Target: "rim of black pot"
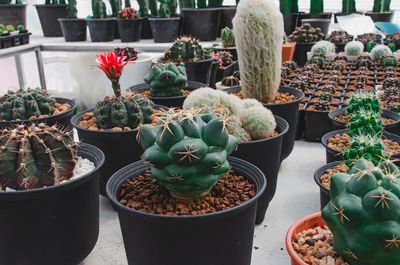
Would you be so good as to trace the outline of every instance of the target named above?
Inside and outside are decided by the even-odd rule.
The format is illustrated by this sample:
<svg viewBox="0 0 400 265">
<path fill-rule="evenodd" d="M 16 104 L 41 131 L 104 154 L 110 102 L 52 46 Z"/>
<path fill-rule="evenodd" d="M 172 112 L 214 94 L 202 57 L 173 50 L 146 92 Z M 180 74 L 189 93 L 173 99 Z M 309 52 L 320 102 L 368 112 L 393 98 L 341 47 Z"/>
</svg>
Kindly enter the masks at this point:
<svg viewBox="0 0 400 265">
<path fill-rule="evenodd" d="M 332 168 L 346 161 L 335 161 L 330 163 L 329 163 L 317 169 L 314 174 L 314 179 L 318 186 L 325 192 L 329 194 L 330 192 L 330 190 L 323 185 L 320 179 L 320 178 L 324 172 L 328 169 Z"/>
<path fill-rule="evenodd" d="M 128 88 L 128 91 L 137 92 L 142 92 L 146 91 L 150 89 L 149 85 L 146 83 L 140 83 L 142 84 L 135 85 Z M 206 87 L 208 86 L 203 83 L 194 81 L 188 81 L 188 85 L 184 90 L 194 91 L 195 90 L 199 88 Z M 150 96 L 152 97 L 147 97 L 151 100 L 159 100 L 176 99 L 180 99 L 188 97 L 186 96 L 176 96 L 160 97 L 156 97 Z"/>
<path fill-rule="evenodd" d="M 85 21 L 85 23 L 87 19 L 81 18 L 59 18 L 56 20 L 61 21 Z"/>
<path fill-rule="evenodd" d="M 389 118 L 395 120 L 395 122 L 388 124 L 384 125 L 383 123 L 382 126 L 384 128 L 392 128 L 396 126 L 400 123 L 400 115 L 395 112 L 389 110 L 383 109 L 382 112 L 382 117 L 385 118 Z M 332 123 L 336 125 L 346 127 L 347 125 L 347 123 L 335 120 L 334 118 L 342 114 L 345 114 L 346 108 L 339 108 L 328 113 L 328 116 Z"/>
<path fill-rule="evenodd" d="M 165 59 L 164 55 L 160 57 L 157 58 L 157 62 L 166 63 L 181 63 L 188 64 L 199 63 L 206 62 L 214 60 L 214 57 L 211 55 L 207 53 L 204 54 L 205 59 L 196 61 L 170 61 Z"/>
<path fill-rule="evenodd" d="M 346 128 L 344 129 L 343 129 L 331 131 L 327 133 L 322 136 L 321 141 L 322 145 L 327 149 L 331 151 L 337 152 L 338 153 L 343 153 L 339 151 L 328 146 L 328 140 L 338 134 L 342 135 L 344 133 L 348 132 L 349 130 L 350 129 Z"/>
<path fill-rule="evenodd" d="M 50 5 L 42 4 L 34 4 L 35 7 L 49 7 L 53 8 L 62 7 L 67 7 L 67 4 L 59 4 L 55 5 L 51 4 Z"/>
<path fill-rule="evenodd" d="M 130 21 L 143 20 L 143 17 L 139 17 L 137 18 L 130 19 L 120 18 L 113 18 L 116 19 L 118 21 Z"/>
<path fill-rule="evenodd" d="M 90 133 L 99 133 L 113 135 L 124 134 L 128 133 L 137 132 L 138 128 L 132 130 L 112 131 L 111 131 L 91 130 L 80 127 L 79 128 L 79 123 L 82 119 L 84 114 L 89 112 L 93 112 L 96 108 L 92 108 L 80 112 L 74 115 L 71 119 L 70 123 L 74 128 L 78 130 L 83 131 Z M 156 104 L 153 107 L 153 109 L 161 109 L 168 110 L 169 108 L 165 106 Z"/>
<path fill-rule="evenodd" d="M 181 8 L 181 11 L 198 11 L 202 12 L 213 11 L 219 11 L 222 9 L 219 7 L 215 7 L 213 8 Z"/>
<path fill-rule="evenodd" d="M 157 17 L 149 17 L 148 20 L 150 21 L 154 20 L 152 21 L 160 21 L 175 20 L 179 20 L 182 18 L 178 16 L 176 17 L 165 18 Z"/>
<path fill-rule="evenodd" d="M 89 18 L 85 19 L 87 22 L 92 21 L 116 21 L 116 18 L 113 18 L 109 17 L 107 18 L 98 18 L 100 19 L 93 18 Z"/>
<path fill-rule="evenodd" d="M 0 4 L 0 6 L 14 6 L 12 7 L 17 6 L 15 7 L 27 6 L 27 4 Z"/>
<path fill-rule="evenodd" d="M 51 186 L 34 189 L 29 190 L 15 191 L 0 192 L 0 201 L 3 200 L 16 199 L 14 200 L 24 199 L 28 196 L 35 195 L 39 193 L 45 194 L 51 192 L 59 192 L 67 190 L 89 181 L 90 177 L 95 175 L 96 172 L 100 170 L 104 163 L 105 157 L 104 153 L 100 149 L 95 146 L 89 144 L 83 143 L 79 143 L 78 148 L 78 156 L 82 156 L 82 155 L 90 153 L 96 156 L 100 157 L 100 162 L 96 164 L 94 169 L 81 176 L 77 178 L 73 179 Z M 90 161 L 93 163 L 95 161 Z"/>
<path fill-rule="evenodd" d="M 258 189 L 255 196 L 249 200 L 241 204 L 228 209 L 211 213 L 196 215 L 191 215 L 175 216 L 155 214 L 138 211 L 121 204 L 117 198 L 122 185 L 126 180 L 135 176 L 125 176 L 127 171 L 128 173 L 133 168 L 137 168 L 137 171 L 143 172 L 146 170 L 150 169 L 150 165 L 142 161 L 137 161 L 122 168 L 113 174 L 107 182 L 106 187 L 106 193 L 108 198 L 114 206 L 124 211 L 164 220 L 190 220 L 202 218 L 210 218 L 224 214 L 232 214 L 242 209 L 246 209 L 253 202 L 258 200 L 265 190 L 267 185 L 267 179 L 261 170 L 254 165 L 244 160 L 234 157 L 228 156 L 228 162 L 235 165 L 230 167 L 235 171 L 244 175 L 261 175 L 263 179 L 263 182 Z M 116 186 L 112 191 L 111 186 Z M 247 174 L 243 174 L 244 170 Z"/>
<path fill-rule="evenodd" d="M 9 124 L 10 124 L 11 127 L 14 124 L 33 123 L 37 123 L 44 122 L 48 119 L 53 118 L 57 118 L 61 116 L 67 115 L 74 111 L 76 107 L 76 102 L 70 99 L 55 97 L 54 98 L 57 103 L 67 103 L 71 105 L 71 107 L 69 110 L 59 113 L 55 115 L 50 115 L 47 117 L 32 119 L 19 120 L 5 121 L 0 121 L 0 125 Z"/>
</svg>

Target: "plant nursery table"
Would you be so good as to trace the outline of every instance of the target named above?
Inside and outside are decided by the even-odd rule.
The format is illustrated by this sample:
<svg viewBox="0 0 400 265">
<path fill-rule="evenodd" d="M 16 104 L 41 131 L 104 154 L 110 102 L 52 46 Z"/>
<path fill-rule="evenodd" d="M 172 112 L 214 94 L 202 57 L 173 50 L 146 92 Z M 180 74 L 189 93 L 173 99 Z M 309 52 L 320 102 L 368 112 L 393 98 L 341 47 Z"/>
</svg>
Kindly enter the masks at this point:
<svg viewBox="0 0 400 265">
<path fill-rule="evenodd" d="M 311 143 L 303 141 L 296 141 L 294 149 L 290 156 L 283 161 L 279 174 L 277 191 L 267 211 L 266 217 L 264 221 L 261 225 L 256 226 L 255 230 L 252 261 L 252 265 L 290 265 L 290 258 L 286 251 L 285 242 L 286 233 L 290 226 L 296 221 L 305 216 L 319 211 L 319 188 L 314 181 L 313 176 L 316 169 L 325 164 L 325 150 L 321 143 Z M 80 265 L 127 265 L 123 241 L 117 214 L 113 209 L 111 205 L 106 198 L 100 196 L 100 232 L 97 244 L 91 253 Z"/>
</svg>

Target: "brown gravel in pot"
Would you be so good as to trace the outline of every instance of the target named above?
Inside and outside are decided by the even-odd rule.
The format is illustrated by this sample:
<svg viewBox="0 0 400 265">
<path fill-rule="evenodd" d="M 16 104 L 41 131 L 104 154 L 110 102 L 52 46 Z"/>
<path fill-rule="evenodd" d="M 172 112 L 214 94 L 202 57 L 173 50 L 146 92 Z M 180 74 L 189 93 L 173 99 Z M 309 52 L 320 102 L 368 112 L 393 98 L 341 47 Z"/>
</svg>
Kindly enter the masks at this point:
<svg viewBox="0 0 400 265">
<path fill-rule="evenodd" d="M 344 90 L 344 86 L 338 85 L 337 85 L 335 89 L 339 91 L 340 91 Z M 318 89 L 321 89 L 325 88 L 325 84 L 320 84 L 318 87 Z"/>
<path fill-rule="evenodd" d="M 304 105 L 304 103 L 300 103 L 299 106 L 299 110 L 303 110 L 304 108 L 305 103 Z"/>
<path fill-rule="evenodd" d="M 374 86 L 367 85 L 363 90 L 374 90 Z M 355 90 L 354 85 L 349 85 L 348 88 L 349 89 L 351 90 Z"/>
<path fill-rule="evenodd" d="M 338 121 L 345 123 L 349 123 L 350 121 L 350 117 L 347 115 L 341 114 L 337 116 L 334 118 L 337 122 Z M 380 117 L 379 120 L 382 120 L 382 124 L 384 125 L 388 125 L 394 123 L 395 121 L 395 120 L 388 118 Z"/>
<path fill-rule="evenodd" d="M 341 99 L 339 98 L 332 98 L 332 100 L 328 102 L 330 102 L 332 104 L 339 104 L 341 103 Z M 321 101 L 319 97 L 312 97 L 310 101 L 311 102 L 319 102 Z"/>
<path fill-rule="evenodd" d="M 298 97 L 294 95 L 288 94 L 290 93 L 285 93 L 277 92 L 276 97 L 273 102 L 261 102 L 264 104 L 276 104 L 283 103 L 292 102 L 298 99 Z M 243 96 L 242 91 L 240 91 L 236 93 L 232 93 L 232 94 L 237 96 L 242 99 L 243 99 Z"/>
<path fill-rule="evenodd" d="M 203 198 L 190 200 L 177 199 L 169 195 L 168 190 L 155 179 L 151 177 L 151 172 L 148 170 L 142 174 L 127 180 L 122 184 L 119 199 L 120 203 L 126 206 L 136 210 L 148 213 L 164 215 L 195 215 L 212 213 L 232 208 L 249 200 L 256 195 L 256 189 L 254 185 L 248 182 L 243 176 L 237 175 L 231 170 L 222 176 L 214 187 L 209 195 Z"/>
<path fill-rule="evenodd" d="M 368 79 L 367 84 L 367 85 L 374 86 L 375 84 L 375 80 Z M 349 84 L 350 82 L 350 84 L 354 84 L 358 82 L 357 80 L 350 80 Z"/>
<path fill-rule="evenodd" d="M 347 79 L 342 79 L 339 81 L 339 85 L 345 85 L 347 83 Z M 328 83 L 332 80 L 327 79 L 323 79 L 322 82 L 323 83 Z"/>
<path fill-rule="evenodd" d="M 137 94 L 143 95 L 147 97 L 153 97 L 153 96 L 150 90 L 146 90 L 142 92 L 134 92 Z M 181 96 L 187 96 L 193 91 L 188 90 L 184 90 L 184 91 Z"/>
<path fill-rule="evenodd" d="M 328 168 L 320 178 L 320 180 L 323 186 L 330 190 L 331 180 L 332 175 L 336 173 L 345 173 L 347 172 L 349 168 L 345 163 L 341 163 L 333 168 L 329 169 Z"/>
<path fill-rule="evenodd" d="M 325 112 L 329 112 L 334 110 L 338 108 L 338 106 L 332 105 L 329 106 L 329 110 L 324 111 L 318 110 L 315 109 L 315 105 L 313 104 L 311 104 L 307 106 L 306 110 L 312 111 Z"/>
<path fill-rule="evenodd" d="M 306 263 L 312 265 L 349 265 L 341 256 L 334 251 L 333 246 L 333 236 L 331 232 L 327 226 L 323 227 L 316 226 L 318 227 L 308 229 L 301 232 L 295 234 L 292 240 L 292 245 L 294 249 L 297 253 L 300 258 Z"/>
<path fill-rule="evenodd" d="M 332 96 L 336 96 L 338 97 L 342 96 L 343 92 L 342 90 L 337 90 L 333 93 L 330 93 Z M 322 94 L 323 93 L 327 93 L 329 92 L 327 92 L 322 89 L 317 89 L 314 93 L 314 95 L 318 96 Z"/>
</svg>

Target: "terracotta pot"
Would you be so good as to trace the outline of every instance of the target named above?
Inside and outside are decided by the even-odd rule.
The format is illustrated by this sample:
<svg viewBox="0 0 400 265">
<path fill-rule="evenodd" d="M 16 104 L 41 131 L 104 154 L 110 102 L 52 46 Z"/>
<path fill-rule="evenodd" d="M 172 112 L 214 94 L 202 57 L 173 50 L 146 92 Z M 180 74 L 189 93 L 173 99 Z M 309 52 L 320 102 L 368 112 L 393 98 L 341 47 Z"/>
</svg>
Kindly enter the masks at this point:
<svg viewBox="0 0 400 265">
<path fill-rule="evenodd" d="M 321 216 L 321 212 L 319 212 L 307 216 L 299 220 L 292 225 L 288 231 L 286 237 L 286 247 L 289 254 L 291 258 L 291 264 L 294 265 L 307 265 L 307 263 L 305 262 L 298 256 L 291 243 L 293 236 L 297 233 L 308 229 L 313 228 L 317 225 L 318 226 L 322 226 L 326 224 L 322 217 Z"/>
<path fill-rule="evenodd" d="M 296 42 L 288 42 L 282 45 L 282 63 L 286 62 L 287 61 L 292 61 L 293 59 L 295 49 L 296 45 Z"/>
</svg>

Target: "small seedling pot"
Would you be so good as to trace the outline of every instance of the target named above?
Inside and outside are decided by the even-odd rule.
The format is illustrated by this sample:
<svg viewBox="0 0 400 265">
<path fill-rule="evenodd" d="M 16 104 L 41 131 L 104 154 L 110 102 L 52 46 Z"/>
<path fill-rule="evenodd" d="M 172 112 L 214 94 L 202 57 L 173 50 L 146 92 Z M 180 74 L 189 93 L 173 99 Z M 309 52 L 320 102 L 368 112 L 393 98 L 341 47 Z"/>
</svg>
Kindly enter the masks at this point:
<svg viewBox="0 0 400 265">
<path fill-rule="evenodd" d="M 174 40 L 178 38 L 181 18 L 179 17 L 175 17 L 173 18 L 150 18 L 148 19 L 151 27 L 152 33 L 154 40 L 155 43 L 162 43 L 173 42 Z"/>
<path fill-rule="evenodd" d="M 256 195 L 245 203 L 229 209 L 213 213 L 200 215 L 174 216 L 152 214 L 139 211 L 127 207 L 119 203 L 119 193 L 122 185 L 125 181 L 142 173 L 151 167 L 142 161 L 138 161 L 121 169 L 112 176 L 107 184 L 107 195 L 118 213 L 123 237 L 128 264 L 153 265 L 177 265 L 178 260 L 179 264 L 202 265 L 219 265 L 223 264 L 236 265 L 250 265 L 257 201 L 266 188 L 266 180 L 264 174 L 255 166 L 239 158 L 227 157 L 233 170 L 255 185 L 256 189 Z M 157 256 L 153 253 L 157 249 Z"/>
<path fill-rule="evenodd" d="M 64 18 L 62 19 L 58 19 L 59 22 L 63 33 L 64 38 L 66 42 L 85 41 L 87 40 L 87 24 L 85 19 L 68 19 Z"/>
</svg>

